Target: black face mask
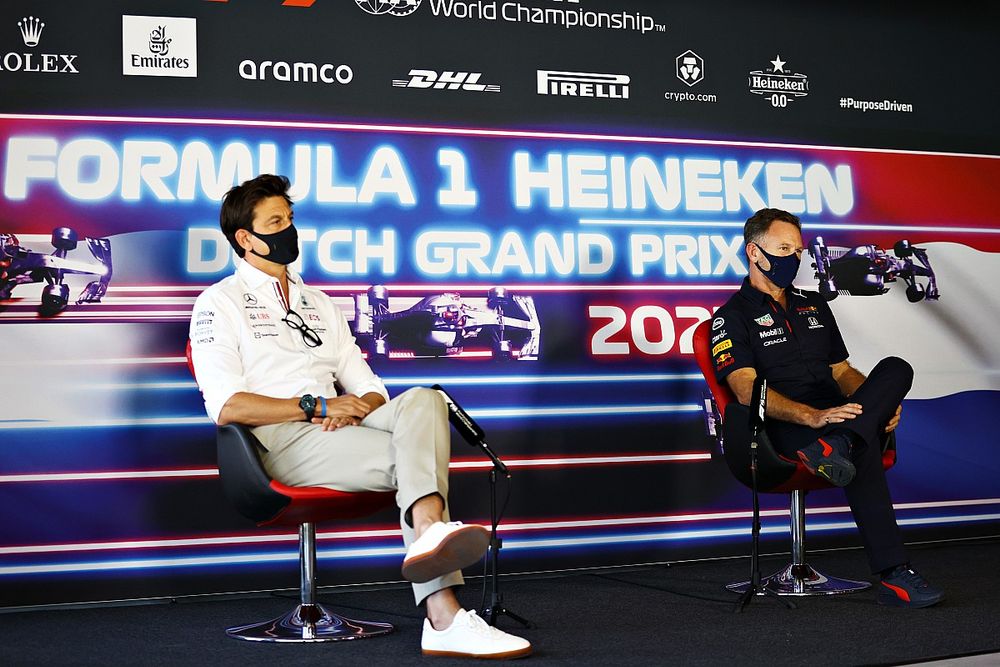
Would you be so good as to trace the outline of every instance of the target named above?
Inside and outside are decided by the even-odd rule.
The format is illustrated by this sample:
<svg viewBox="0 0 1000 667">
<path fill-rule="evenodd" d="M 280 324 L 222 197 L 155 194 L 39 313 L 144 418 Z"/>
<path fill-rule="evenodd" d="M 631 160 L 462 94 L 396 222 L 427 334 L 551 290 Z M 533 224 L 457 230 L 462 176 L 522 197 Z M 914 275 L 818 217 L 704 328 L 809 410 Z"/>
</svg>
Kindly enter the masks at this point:
<svg viewBox="0 0 1000 667">
<path fill-rule="evenodd" d="M 266 260 L 283 265 L 291 264 L 298 258 L 299 252 L 297 230 L 292 224 L 280 231 L 272 234 L 260 234 L 248 229 L 248 231 L 254 236 L 266 243 L 269 249 L 269 254 L 263 255 L 251 249 L 250 252 Z"/>
<path fill-rule="evenodd" d="M 770 254 L 758 245 L 758 249 L 770 261 L 770 270 L 764 270 L 757 261 L 756 267 L 774 284 L 778 287 L 783 289 L 789 287 L 794 280 L 798 272 L 801 261 L 801 259 L 796 253 L 786 256 L 775 256 Z"/>
</svg>

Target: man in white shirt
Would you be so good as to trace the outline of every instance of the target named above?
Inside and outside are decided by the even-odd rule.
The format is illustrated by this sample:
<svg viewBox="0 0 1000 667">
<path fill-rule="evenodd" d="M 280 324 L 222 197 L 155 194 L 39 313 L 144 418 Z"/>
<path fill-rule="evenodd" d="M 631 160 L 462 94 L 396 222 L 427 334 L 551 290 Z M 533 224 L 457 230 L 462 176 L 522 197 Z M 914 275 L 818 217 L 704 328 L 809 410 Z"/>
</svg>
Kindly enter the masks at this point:
<svg viewBox="0 0 1000 667">
<path fill-rule="evenodd" d="M 532 651 L 528 641 L 490 627 L 473 612 L 461 609 L 452 589 L 463 582 L 460 569 L 477 561 L 487 548 L 489 534 L 485 527 L 450 523 L 447 506 L 450 435 L 446 406 L 436 391 L 415 387 L 391 400 L 382 382 L 364 361 L 342 313 L 322 291 L 308 286 L 286 266 L 296 260 L 299 250 L 286 177 L 265 174 L 231 189 L 223 199 L 220 220 L 222 231 L 240 257 L 235 274 L 207 288 L 194 303 L 190 332 L 193 363 L 209 416 L 218 424 L 239 423 L 250 426 L 265 449 L 261 461 L 274 479 L 291 486 L 324 486 L 343 491 L 395 491 L 406 550 L 402 575 L 412 582 L 416 601 L 426 607 L 422 646 L 424 654 L 475 657 L 520 657 Z"/>
</svg>

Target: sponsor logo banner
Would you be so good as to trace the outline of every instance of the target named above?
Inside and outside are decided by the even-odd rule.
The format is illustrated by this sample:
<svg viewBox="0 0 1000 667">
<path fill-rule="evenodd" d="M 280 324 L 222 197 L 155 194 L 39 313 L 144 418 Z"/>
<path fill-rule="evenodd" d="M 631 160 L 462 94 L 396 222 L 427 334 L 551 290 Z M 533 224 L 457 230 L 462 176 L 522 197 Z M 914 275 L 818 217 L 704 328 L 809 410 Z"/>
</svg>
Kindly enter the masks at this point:
<svg viewBox="0 0 1000 667">
<path fill-rule="evenodd" d="M 689 49 L 675 57 L 675 77 L 689 89 L 703 82 L 706 75 L 706 64 L 700 55 Z M 718 103 L 718 95 L 712 92 L 701 92 L 699 86 L 699 93 L 691 90 L 667 90 L 662 97 L 669 102 Z"/>
<path fill-rule="evenodd" d="M 500 2 L 493 0 L 426 0 L 432 15 L 437 18 L 479 21 L 500 21 L 510 23 L 552 26 L 567 29 L 596 29 L 624 31 L 645 34 L 652 32 L 663 33 L 668 29 L 665 24 L 646 14 L 625 10 L 607 11 L 590 9 L 583 6 L 581 0 L 546 0 L 543 6 L 529 5 L 526 1 L 514 2 Z M 401 17 L 411 15 L 420 8 L 424 0 L 355 0 L 358 7 L 369 14 Z"/>
<path fill-rule="evenodd" d="M 197 77 L 197 21 L 193 18 L 122 15 L 122 74 L 128 76 Z"/>
<path fill-rule="evenodd" d="M 902 102 L 895 100 L 881 99 L 883 100 L 859 100 L 852 97 L 841 97 L 839 100 L 839 109 L 857 110 L 865 113 L 869 111 L 884 112 L 895 112 L 912 113 L 914 108 L 912 103 Z"/>
<path fill-rule="evenodd" d="M 696 53 L 689 49 L 675 58 L 677 78 L 688 86 L 693 86 L 701 82 L 705 76 L 705 67 L 704 60 Z"/>
<path fill-rule="evenodd" d="M 537 70 L 537 94 L 542 95 L 548 95 L 616 99 L 628 99 L 630 90 L 630 76 L 623 74 L 614 74 L 565 71 Z"/>
<path fill-rule="evenodd" d="M 478 72 L 452 71 L 444 71 L 440 73 L 432 70 L 416 69 L 410 69 L 408 79 L 394 79 L 391 84 L 395 87 L 406 88 L 446 90 L 460 90 L 468 92 L 485 92 L 498 93 L 502 90 L 500 84 L 483 84 L 479 83 L 482 73 Z"/>
<path fill-rule="evenodd" d="M 30 16 L 18 21 L 18 26 L 21 32 L 23 42 L 25 46 L 32 48 L 38 45 L 45 24 L 38 18 Z"/>
<path fill-rule="evenodd" d="M 345 85 L 353 81 L 354 73 L 351 67 L 345 64 L 276 61 L 266 60 L 259 62 L 247 59 L 240 62 L 238 66 L 238 72 L 241 78 L 249 80 L 275 80 L 284 82 L 336 84 Z"/>
<path fill-rule="evenodd" d="M 809 93 L 809 83 L 808 78 L 805 74 L 795 72 L 786 67 L 787 63 L 778 55 L 771 62 L 772 67 L 766 69 L 750 71 L 748 81 L 750 93 L 761 96 L 770 101 L 772 107 L 781 108 L 787 107 L 789 103 L 797 99 L 806 97 Z"/>
<path fill-rule="evenodd" d="M 17 26 L 23 46 L 31 51 L 12 50 L 0 56 L 0 72 L 6 72 L 75 74 L 79 73 L 76 61 L 78 54 L 46 53 L 33 51 L 41 41 L 46 24 L 40 17 L 28 16 L 17 21 Z"/>
</svg>

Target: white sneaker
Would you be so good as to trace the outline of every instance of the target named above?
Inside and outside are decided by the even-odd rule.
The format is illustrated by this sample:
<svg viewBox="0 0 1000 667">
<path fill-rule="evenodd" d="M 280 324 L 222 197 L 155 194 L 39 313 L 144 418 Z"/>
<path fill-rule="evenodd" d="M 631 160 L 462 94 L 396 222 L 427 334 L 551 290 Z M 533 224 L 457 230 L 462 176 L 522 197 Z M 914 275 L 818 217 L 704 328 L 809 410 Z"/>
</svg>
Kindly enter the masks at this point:
<svg viewBox="0 0 1000 667">
<path fill-rule="evenodd" d="M 462 609 L 456 615 L 448 628 L 441 631 L 435 630 L 428 619 L 424 620 L 421 648 L 424 655 L 494 659 L 501 659 L 525 657 L 532 652 L 532 646 L 527 640 L 502 631 L 487 624 L 476 612 Z"/>
<path fill-rule="evenodd" d="M 436 523 L 431 525 L 421 536 L 410 545 L 402 565 L 402 576 L 413 583 L 423 583 L 470 565 L 482 557 L 488 547 L 490 532 L 484 527 L 476 525 L 465 525 L 460 522 Z"/>
</svg>

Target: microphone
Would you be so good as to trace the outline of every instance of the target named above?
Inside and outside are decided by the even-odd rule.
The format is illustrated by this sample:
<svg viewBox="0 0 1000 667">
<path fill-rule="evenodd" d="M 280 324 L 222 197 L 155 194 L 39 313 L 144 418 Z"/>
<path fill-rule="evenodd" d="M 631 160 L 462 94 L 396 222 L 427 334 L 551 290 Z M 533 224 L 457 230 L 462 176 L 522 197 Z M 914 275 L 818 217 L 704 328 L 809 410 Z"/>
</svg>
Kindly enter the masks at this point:
<svg viewBox="0 0 1000 667">
<path fill-rule="evenodd" d="M 435 384 L 431 388 L 440 394 L 448 407 L 449 421 L 468 444 L 474 447 L 479 447 L 491 460 L 498 471 L 509 477 L 510 473 L 507 467 L 490 448 L 485 439 L 485 432 L 465 410 L 439 385 Z"/>
<path fill-rule="evenodd" d="M 763 377 L 757 376 L 754 381 L 749 409 L 749 427 L 755 439 L 759 430 L 763 427 L 764 423 L 767 399 L 767 381 Z"/>
</svg>

